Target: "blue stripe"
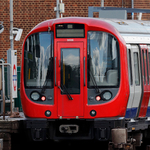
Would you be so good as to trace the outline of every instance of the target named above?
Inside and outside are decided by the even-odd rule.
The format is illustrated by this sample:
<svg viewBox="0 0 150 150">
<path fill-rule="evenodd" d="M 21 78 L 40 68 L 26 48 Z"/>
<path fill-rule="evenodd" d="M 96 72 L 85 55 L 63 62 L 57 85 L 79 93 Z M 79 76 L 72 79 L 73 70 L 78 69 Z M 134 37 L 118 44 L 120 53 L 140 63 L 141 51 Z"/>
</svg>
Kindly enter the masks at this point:
<svg viewBox="0 0 150 150">
<path fill-rule="evenodd" d="M 148 107 L 146 115 L 146 117 L 150 117 L 150 107 Z"/>
<path fill-rule="evenodd" d="M 134 118 L 135 117 L 137 112 L 137 108 L 127 108 L 125 118 Z M 146 117 L 150 117 L 150 105 L 147 109 Z"/>
<path fill-rule="evenodd" d="M 137 113 L 137 108 L 127 108 L 125 118 L 135 118 Z"/>
</svg>

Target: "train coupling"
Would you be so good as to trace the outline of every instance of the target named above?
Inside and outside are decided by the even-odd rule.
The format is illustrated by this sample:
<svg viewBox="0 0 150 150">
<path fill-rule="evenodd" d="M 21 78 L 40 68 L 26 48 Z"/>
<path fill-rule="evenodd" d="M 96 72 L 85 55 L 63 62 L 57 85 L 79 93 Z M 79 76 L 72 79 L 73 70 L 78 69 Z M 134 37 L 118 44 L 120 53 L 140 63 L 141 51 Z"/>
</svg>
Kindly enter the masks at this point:
<svg viewBox="0 0 150 150">
<path fill-rule="evenodd" d="M 60 125 L 59 127 L 59 131 L 62 133 L 69 133 L 67 134 L 77 133 L 79 130 L 79 126 L 77 125 L 72 124 L 69 124 L 65 125 Z"/>
</svg>

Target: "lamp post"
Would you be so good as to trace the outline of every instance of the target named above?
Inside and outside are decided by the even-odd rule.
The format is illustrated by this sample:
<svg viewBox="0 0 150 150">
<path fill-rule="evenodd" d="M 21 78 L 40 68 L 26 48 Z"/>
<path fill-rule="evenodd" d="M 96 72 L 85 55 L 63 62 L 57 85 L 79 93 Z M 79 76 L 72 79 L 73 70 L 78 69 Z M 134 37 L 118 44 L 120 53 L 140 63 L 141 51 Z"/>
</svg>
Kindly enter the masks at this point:
<svg viewBox="0 0 150 150">
<path fill-rule="evenodd" d="M 13 50 L 14 50 L 13 37 L 13 0 L 10 0 L 10 49 Z"/>
</svg>

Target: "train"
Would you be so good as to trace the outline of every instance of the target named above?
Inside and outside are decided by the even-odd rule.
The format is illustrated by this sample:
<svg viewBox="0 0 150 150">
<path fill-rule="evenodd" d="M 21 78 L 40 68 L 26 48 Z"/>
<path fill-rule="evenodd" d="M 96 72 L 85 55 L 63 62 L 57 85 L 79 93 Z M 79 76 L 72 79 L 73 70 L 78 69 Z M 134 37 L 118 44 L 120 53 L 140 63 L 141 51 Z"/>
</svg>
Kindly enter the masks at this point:
<svg viewBox="0 0 150 150">
<path fill-rule="evenodd" d="M 23 110 L 26 117 L 24 125 L 29 134 L 31 139 L 35 141 L 42 141 L 47 139 L 56 140 L 88 140 L 109 141 L 109 147 L 113 149 L 118 148 L 131 149 L 136 146 L 141 146 L 143 138 L 149 138 L 150 128 L 150 21 L 111 19 L 105 19 L 85 17 L 66 17 L 64 18 L 52 19 L 44 21 L 35 26 L 28 34 L 24 40 L 22 51 L 21 79 L 20 86 L 21 101 Z"/>
</svg>

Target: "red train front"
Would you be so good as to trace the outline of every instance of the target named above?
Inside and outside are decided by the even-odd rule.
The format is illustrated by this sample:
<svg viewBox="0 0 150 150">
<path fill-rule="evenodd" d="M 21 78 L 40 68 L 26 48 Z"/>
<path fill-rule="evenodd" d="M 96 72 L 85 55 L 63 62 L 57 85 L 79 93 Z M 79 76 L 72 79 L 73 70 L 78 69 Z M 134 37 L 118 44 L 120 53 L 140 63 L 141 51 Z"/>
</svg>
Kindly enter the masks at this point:
<svg viewBox="0 0 150 150">
<path fill-rule="evenodd" d="M 26 37 L 23 45 L 22 58 L 21 83 L 21 98 L 23 110 L 27 118 L 25 122 L 27 130 L 29 128 L 33 140 L 43 140 L 47 138 L 54 139 L 87 139 L 110 140 L 110 132 L 112 128 L 120 127 L 124 127 L 124 120 L 129 94 L 129 89 L 127 65 L 126 46 L 124 41 L 116 29 L 112 26 L 104 21 L 98 19 L 86 18 L 77 18 L 68 18 L 48 20 L 37 25 Z"/>
</svg>

